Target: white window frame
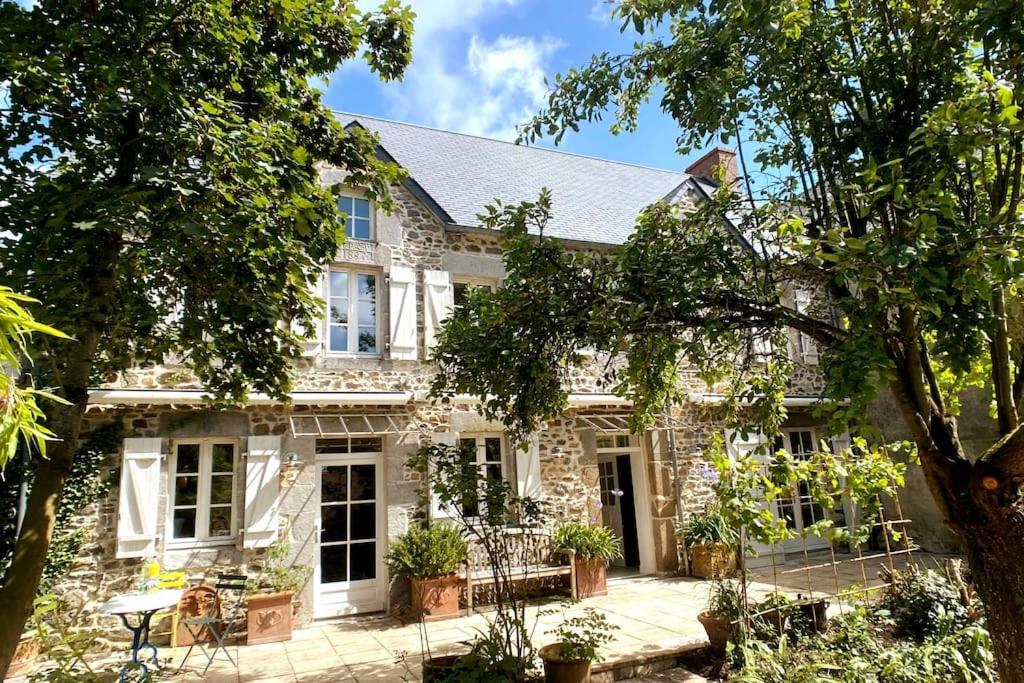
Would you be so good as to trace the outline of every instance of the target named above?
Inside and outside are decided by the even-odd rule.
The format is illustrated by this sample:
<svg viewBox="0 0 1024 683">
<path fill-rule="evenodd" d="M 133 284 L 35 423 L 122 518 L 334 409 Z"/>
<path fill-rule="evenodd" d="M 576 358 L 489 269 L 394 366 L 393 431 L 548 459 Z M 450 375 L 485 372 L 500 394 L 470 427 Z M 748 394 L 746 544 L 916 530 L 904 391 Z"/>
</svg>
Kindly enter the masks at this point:
<svg viewBox="0 0 1024 683">
<path fill-rule="evenodd" d="M 356 240 L 362 242 L 374 242 L 376 238 L 375 209 L 374 204 L 371 200 L 365 197 L 350 193 L 344 193 L 339 195 L 338 204 L 339 211 L 344 213 L 341 204 L 341 199 L 351 199 L 353 202 L 353 215 L 346 214 L 346 222 L 345 231 L 347 239 Z M 361 221 L 366 220 L 368 227 L 368 238 L 356 237 L 348 233 L 348 221 L 353 220 L 353 227 L 356 220 Z M 355 201 L 363 201 L 367 203 L 368 207 L 368 219 L 354 216 Z"/>
<path fill-rule="evenodd" d="M 455 303 L 455 296 L 456 288 L 461 285 L 476 287 L 484 287 L 493 292 L 497 289 L 498 284 L 496 280 L 492 278 L 454 274 L 451 275 L 452 281 L 452 304 L 454 309 Z"/>
<path fill-rule="evenodd" d="M 486 476 L 486 467 L 495 463 L 486 459 L 486 445 L 487 439 L 498 439 L 500 444 L 500 453 L 501 481 L 512 483 L 512 473 L 510 467 L 510 453 L 505 435 L 499 432 L 477 432 L 472 433 L 459 433 L 456 443 L 461 449 L 462 441 L 472 439 L 476 442 L 476 455 L 475 464 L 482 481 Z M 483 511 L 485 503 L 482 496 L 478 496 L 477 505 L 478 513 Z M 473 520 L 479 519 L 478 515 L 466 519 Z"/>
<path fill-rule="evenodd" d="M 382 313 L 381 309 L 383 274 L 379 271 L 367 268 L 341 265 L 333 265 L 328 268 L 326 282 L 324 341 L 324 348 L 327 355 L 339 357 L 353 357 L 376 358 L 382 357 Z M 358 349 L 358 332 L 359 328 L 358 317 L 358 275 L 367 275 L 375 278 L 375 352 L 362 352 L 352 349 Z M 331 275 L 336 272 L 345 272 L 348 276 L 348 335 L 348 351 L 335 350 L 331 348 L 331 335 L 332 327 L 341 325 L 333 323 L 331 319 L 332 279 Z"/>
<path fill-rule="evenodd" d="M 238 481 L 241 458 L 240 439 L 233 437 L 209 437 L 192 439 L 173 439 L 168 465 L 168 497 L 166 527 L 166 547 L 171 548 L 186 548 L 228 545 L 235 544 L 238 534 Z M 200 449 L 195 522 L 196 537 L 174 538 L 173 531 L 175 504 L 178 450 L 181 445 L 198 445 Z M 212 481 L 213 476 L 224 476 L 212 472 L 212 450 L 214 444 L 231 444 L 234 449 L 232 468 L 232 500 L 230 504 L 230 536 L 209 536 L 209 516 Z"/>
</svg>

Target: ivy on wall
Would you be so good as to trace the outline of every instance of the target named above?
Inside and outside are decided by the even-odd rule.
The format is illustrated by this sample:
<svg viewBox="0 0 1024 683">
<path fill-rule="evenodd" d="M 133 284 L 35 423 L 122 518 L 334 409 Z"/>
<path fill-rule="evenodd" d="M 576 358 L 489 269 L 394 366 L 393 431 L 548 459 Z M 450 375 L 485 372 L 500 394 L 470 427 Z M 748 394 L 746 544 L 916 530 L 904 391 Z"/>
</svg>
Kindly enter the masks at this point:
<svg viewBox="0 0 1024 683">
<path fill-rule="evenodd" d="M 94 502 L 108 490 L 110 481 L 101 472 L 106 456 L 119 450 L 123 429 L 121 422 L 117 421 L 97 427 L 84 439 L 74 457 L 72 471 L 62 495 L 58 509 L 53 539 L 48 553 L 40 590 L 45 593 L 70 570 L 92 531 L 91 526 L 75 525 L 75 516 L 84 508 Z M 15 542 L 17 495 L 22 479 L 27 476 L 30 488 L 35 470 L 35 462 L 27 466 L 20 460 L 9 462 L 4 479 L 0 481 L 0 510 L 3 514 L 0 520 L 0 573 L 5 573 L 13 554 Z"/>
</svg>

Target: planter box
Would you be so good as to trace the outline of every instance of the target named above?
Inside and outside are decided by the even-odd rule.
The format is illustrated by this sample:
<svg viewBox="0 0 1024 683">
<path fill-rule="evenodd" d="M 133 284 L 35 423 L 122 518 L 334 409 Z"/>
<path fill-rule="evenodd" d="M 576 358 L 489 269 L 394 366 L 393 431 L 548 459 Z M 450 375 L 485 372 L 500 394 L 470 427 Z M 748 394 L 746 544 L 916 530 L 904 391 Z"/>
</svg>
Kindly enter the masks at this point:
<svg viewBox="0 0 1024 683">
<path fill-rule="evenodd" d="M 459 616 L 459 586 L 460 580 L 457 574 L 429 579 L 411 579 L 411 606 L 414 613 L 422 614 L 425 621 L 433 621 L 451 618 Z"/>
<path fill-rule="evenodd" d="M 577 590 L 577 599 L 583 599 L 595 596 L 602 596 L 607 595 L 607 567 L 605 561 L 600 559 L 584 560 L 576 558 L 575 562 Z"/>
<path fill-rule="evenodd" d="M 709 579 L 731 577 L 735 572 L 737 563 L 735 551 L 723 542 L 704 545 L 696 545 L 691 548 L 691 574 L 695 577 Z"/>
<path fill-rule="evenodd" d="M 538 653 L 543 662 L 545 683 L 588 683 L 591 679 L 591 660 L 585 660 L 564 661 L 558 658 L 557 653 L 559 645 L 556 643 L 547 645 L 541 648 Z"/>
<path fill-rule="evenodd" d="M 247 644 L 256 644 L 276 642 L 291 640 L 293 619 L 292 592 L 283 593 L 250 595 L 246 598 L 247 616 Z"/>
</svg>

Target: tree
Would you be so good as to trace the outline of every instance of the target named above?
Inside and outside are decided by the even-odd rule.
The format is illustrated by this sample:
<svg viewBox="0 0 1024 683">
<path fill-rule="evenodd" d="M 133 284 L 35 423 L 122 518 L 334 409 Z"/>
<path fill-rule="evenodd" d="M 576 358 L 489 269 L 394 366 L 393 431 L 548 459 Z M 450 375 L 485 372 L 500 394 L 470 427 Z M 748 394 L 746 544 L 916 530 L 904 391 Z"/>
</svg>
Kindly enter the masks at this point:
<svg viewBox="0 0 1024 683">
<path fill-rule="evenodd" d="M 587 66 L 556 77 L 547 107 L 522 129 L 523 139 L 556 138 L 614 107 L 613 132 L 634 130 L 639 106 L 653 96 L 681 127 L 680 147 L 685 152 L 716 136 L 741 143 L 740 160 L 757 167 L 762 181 L 738 194 L 725 187 L 692 213 L 658 203 L 643 213 L 629 242 L 601 259 L 570 252 L 526 227 L 543 227 L 551 201 L 492 207 L 484 222 L 504 232 L 506 289 L 476 294 L 441 334 L 436 392 L 460 391 L 486 397 L 484 408 L 522 433 L 565 406 L 563 383 L 582 345 L 624 355 L 622 366 L 609 369 L 617 392 L 634 399 L 636 426 L 647 423 L 679 389 L 681 362 L 708 381 L 728 384 L 732 397 L 753 399 L 754 411 L 744 416 L 732 401 L 730 418 L 777 429 L 788 361 L 776 351 L 763 364 L 747 352 L 759 338 L 780 341 L 784 328 L 795 328 L 823 348 L 824 395 L 837 400 L 834 421 L 860 425 L 867 405 L 884 388 L 893 393 L 915 442 L 933 497 L 962 541 L 992 632 L 1001 681 L 1024 681 L 1024 500 L 1024 432 L 1019 427 L 1024 389 L 1024 327 L 1020 322 L 1024 229 L 1021 207 L 1024 81 L 1024 11 L 1016 0 L 866 0 L 763 3 L 755 0 L 622 0 L 615 14 L 640 35 L 631 54 L 598 54 Z M 1001 440 L 976 461 L 968 457 L 958 435 L 956 389 L 981 379 L 991 388 Z M 810 308 L 796 311 L 782 301 L 782 291 L 793 280 L 822 293 Z"/>
<path fill-rule="evenodd" d="M 71 470 L 90 384 L 136 362 L 157 361 L 172 351 L 185 359 L 217 399 L 242 402 L 250 389 L 288 400 L 292 360 L 299 353 L 299 327 L 309 332 L 319 304 L 309 291 L 320 264 L 333 257 L 345 233 L 334 188 L 320 184 L 317 161 L 345 168 L 350 183 L 364 187 L 388 209 L 387 186 L 401 176 L 398 167 L 375 158 L 375 138 L 361 129 L 345 130 L 323 104 L 311 81 L 325 77 L 359 53 L 383 80 L 400 78 L 409 60 L 413 13 L 395 0 L 385 0 L 377 11 L 361 13 L 353 0 L 200 0 L 42 1 L 27 9 L 9 0 L 0 4 L 0 20 L 5 38 L 0 48 L 0 79 L 7 88 L 0 117 L 0 281 L 46 302 L 38 317 L 70 334 L 75 341 L 47 340 L 35 361 L 39 384 L 53 388 L 69 405 L 49 411 L 49 425 L 60 439 L 38 463 L 24 525 L 0 595 L 0 675 L 6 670 L 38 585 L 63 485 Z"/>
</svg>

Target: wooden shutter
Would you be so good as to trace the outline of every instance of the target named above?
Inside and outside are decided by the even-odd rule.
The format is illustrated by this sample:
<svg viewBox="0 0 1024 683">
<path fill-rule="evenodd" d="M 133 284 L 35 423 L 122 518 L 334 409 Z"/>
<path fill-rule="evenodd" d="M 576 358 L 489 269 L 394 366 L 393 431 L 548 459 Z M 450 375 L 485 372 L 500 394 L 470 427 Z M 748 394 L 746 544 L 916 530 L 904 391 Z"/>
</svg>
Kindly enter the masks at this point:
<svg viewBox="0 0 1024 683">
<path fill-rule="evenodd" d="M 801 332 L 798 338 L 800 357 L 800 361 L 809 365 L 817 365 L 819 361 L 819 352 L 817 344 L 813 338 Z M 797 289 L 794 294 L 795 309 L 798 313 L 807 314 L 811 306 L 812 299 L 811 294 L 807 289 Z"/>
<path fill-rule="evenodd" d="M 280 488 L 279 477 L 281 458 L 281 436 L 253 436 L 248 438 L 248 451 L 246 455 L 245 498 L 243 548 L 266 548 L 278 538 L 278 500 Z"/>
<path fill-rule="evenodd" d="M 535 433 L 530 435 L 525 452 L 521 447 L 516 447 L 516 464 L 517 492 L 520 497 L 538 498 L 541 492 L 539 435 Z"/>
<path fill-rule="evenodd" d="M 321 268 L 315 281 L 309 285 L 309 292 L 311 296 L 320 301 L 319 309 L 314 318 L 314 332 L 312 336 L 307 336 L 301 325 L 292 322 L 292 331 L 305 338 L 302 355 L 313 356 L 320 353 L 324 338 L 324 329 L 326 325 L 326 305 L 325 301 L 327 297 L 326 286 L 326 272 Z"/>
<path fill-rule="evenodd" d="M 157 530 L 158 506 L 160 488 L 161 438 L 129 438 L 124 440 L 119 497 L 116 557 L 121 558 L 145 557 L 155 554 Z"/>
<path fill-rule="evenodd" d="M 438 497 L 434 491 L 433 485 L 438 474 L 436 473 L 432 462 L 428 464 L 428 475 L 426 484 L 430 505 L 430 519 L 433 521 L 454 518 L 456 514 L 442 505 Z M 437 433 L 431 434 L 432 443 L 436 445 L 442 445 L 453 446 L 458 443 L 458 433 L 448 432 L 450 433 Z"/>
<path fill-rule="evenodd" d="M 454 306 L 453 295 L 453 287 L 449 273 L 445 271 L 433 270 L 425 270 L 424 275 L 424 320 L 425 346 L 428 352 L 432 349 L 437 331 L 443 322 L 450 314 Z"/>
<path fill-rule="evenodd" d="M 415 269 L 393 266 L 390 272 L 389 301 L 390 329 L 390 356 L 394 359 L 416 360 L 417 356 L 416 276 Z"/>
</svg>

